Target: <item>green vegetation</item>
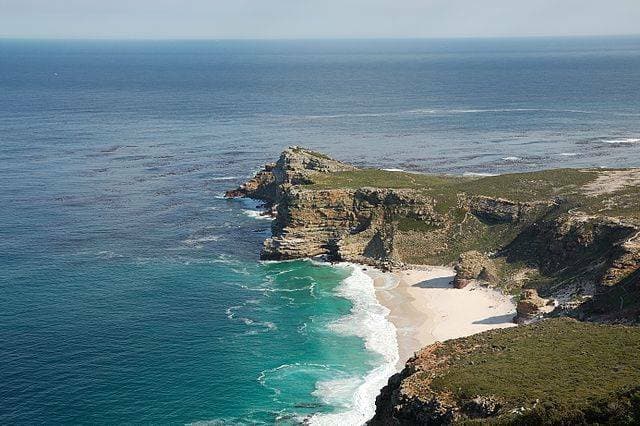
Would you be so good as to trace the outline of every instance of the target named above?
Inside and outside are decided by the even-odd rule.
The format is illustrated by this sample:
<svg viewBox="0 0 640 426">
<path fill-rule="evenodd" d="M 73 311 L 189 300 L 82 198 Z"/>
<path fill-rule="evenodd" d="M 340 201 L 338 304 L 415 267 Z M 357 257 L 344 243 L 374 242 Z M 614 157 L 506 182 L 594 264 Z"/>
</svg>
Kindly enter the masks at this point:
<svg viewBox="0 0 640 426">
<path fill-rule="evenodd" d="M 630 393 L 635 409 L 639 409 L 640 359 L 640 328 L 591 324 L 565 319 L 554 319 L 527 326 L 504 330 L 497 330 L 445 343 L 434 355 L 447 360 L 445 369 L 438 372 L 428 385 L 431 391 L 440 394 L 452 394 L 457 401 L 462 403 L 479 395 L 495 398 L 502 404 L 502 414 L 523 407 L 529 416 L 545 416 L 549 419 L 588 419 L 598 415 L 601 410 L 620 400 L 620 394 Z"/>
<path fill-rule="evenodd" d="M 443 188 L 451 188 L 452 185 L 462 181 L 467 181 L 470 179 L 455 177 L 403 172 L 397 172 L 374 169 L 362 169 L 351 171 L 344 171 L 327 174 L 320 174 L 312 176 L 313 182 L 310 188 L 317 189 L 328 189 L 341 188 L 356 189 L 364 187 L 371 187 L 397 189 L 418 189 L 428 191 Z"/>
<path fill-rule="evenodd" d="M 399 216 L 396 221 L 398 230 L 403 231 L 411 231 L 426 232 L 436 230 L 440 227 L 437 223 L 427 222 L 409 217 L 403 216 Z"/>
<path fill-rule="evenodd" d="M 386 171 L 375 169 L 362 169 L 358 170 L 338 172 L 313 176 L 313 183 L 309 186 L 314 189 L 321 189 L 374 187 L 396 189 L 415 189 L 436 199 L 436 210 L 440 213 L 446 213 L 457 205 L 457 194 L 476 195 L 507 199 L 514 202 L 526 202 L 551 199 L 559 196 L 570 206 L 588 213 L 602 213 L 611 215 L 640 218 L 640 187 L 636 185 L 625 187 L 612 193 L 593 196 L 585 194 L 581 187 L 594 181 L 602 171 L 590 169 L 558 169 L 533 172 L 508 174 L 478 178 L 471 178 L 447 175 L 435 175 L 415 173 Z"/>
<path fill-rule="evenodd" d="M 334 161 L 333 159 L 325 154 L 319 152 L 306 149 L 299 147 L 295 147 L 291 150 L 295 153 L 305 153 L 314 157 L 316 157 L 320 159 Z"/>
<path fill-rule="evenodd" d="M 481 195 L 508 199 L 515 202 L 523 202 L 546 199 L 556 196 L 565 196 L 579 193 L 579 188 L 597 178 L 597 173 L 593 171 L 586 171 L 575 169 L 555 169 L 536 172 L 507 174 L 482 178 L 466 184 L 463 190 L 471 195 Z"/>
<path fill-rule="evenodd" d="M 594 180 L 598 176 L 596 171 L 583 171 L 575 169 L 560 169 L 526 173 L 509 174 L 479 178 L 470 178 L 453 176 L 387 171 L 375 169 L 361 169 L 352 171 L 346 171 L 314 176 L 312 187 L 318 189 L 376 187 L 397 189 L 401 188 L 422 190 L 429 195 L 436 195 L 443 192 L 450 193 L 462 192 L 472 195 L 482 195 L 499 198 L 505 198 L 515 202 L 545 199 L 558 195 L 576 194 L 580 187 Z"/>
</svg>

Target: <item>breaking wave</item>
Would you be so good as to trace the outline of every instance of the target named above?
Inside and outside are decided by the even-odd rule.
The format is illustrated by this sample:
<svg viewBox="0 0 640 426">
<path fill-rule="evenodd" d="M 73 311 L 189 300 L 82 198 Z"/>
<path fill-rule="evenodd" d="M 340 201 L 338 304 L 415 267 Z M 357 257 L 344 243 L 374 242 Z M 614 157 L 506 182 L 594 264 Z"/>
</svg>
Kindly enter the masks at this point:
<svg viewBox="0 0 640 426">
<path fill-rule="evenodd" d="M 309 420 L 312 425 L 348 425 L 363 424 L 375 415 L 375 398 L 390 376 L 395 373 L 395 366 L 399 359 L 398 346 L 395 326 L 388 320 L 389 310 L 377 301 L 373 279 L 366 275 L 358 265 L 346 264 L 353 268 L 352 274 L 344 280 L 338 289 L 340 295 L 352 301 L 353 306 L 350 314 L 333 323 L 329 327 L 335 332 L 347 335 L 354 335 L 363 338 L 367 349 L 380 355 L 382 359 L 381 364 L 373 369 L 363 378 L 343 378 L 317 382 L 314 394 L 325 402 L 338 405 L 347 409 L 341 412 L 315 415 Z M 346 381 L 359 384 L 350 389 Z M 337 404 L 337 398 L 342 401 Z"/>
</svg>

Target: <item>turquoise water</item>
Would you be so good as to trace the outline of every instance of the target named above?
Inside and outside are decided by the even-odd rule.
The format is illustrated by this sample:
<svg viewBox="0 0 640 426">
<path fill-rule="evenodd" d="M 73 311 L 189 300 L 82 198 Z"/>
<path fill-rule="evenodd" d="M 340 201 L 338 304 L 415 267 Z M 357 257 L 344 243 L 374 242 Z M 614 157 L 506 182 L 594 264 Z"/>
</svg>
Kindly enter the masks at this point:
<svg viewBox="0 0 640 426">
<path fill-rule="evenodd" d="M 371 282 L 347 265 L 333 267 L 310 262 L 258 263 L 261 240 L 270 234 L 270 221 L 255 217 L 256 202 L 222 199 L 223 191 L 239 184 L 288 145 L 301 144 L 358 164 L 449 173 L 497 173 L 575 166 L 638 166 L 640 143 L 640 38 L 605 38 L 601 39 L 337 41 L 327 42 L 49 42 L 0 40 L 0 423 L 293 423 L 314 413 L 317 421 L 347 424 L 360 422 L 396 356 L 393 332 L 371 293 Z"/>
<path fill-rule="evenodd" d="M 346 378 L 354 384 L 380 361 L 363 350 L 363 342 L 347 330 L 338 333 L 329 326 L 350 314 L 351 302 L 336 295 L 336 289 L 349 274 L 350 267 L 334 268 L 305 261 L 268 264 L 247 263 L 214 256 L 207 260 L 161 259 L 133 259 L 79 255 L 59 266 L 46 264 L 25 274 L 11 267 L 7 278 L 15 285 L 5 287 L 4 298 L 23 301 L 3 309 L 3 338 L 12 345 L 3 347 L 3 358 L 10 369 L 4 373 L 17 393 L 3 393 L 3 407 L 15 412 L 11 418 L 17 422 L 112 423 L 124 422 L 185 422 L 218 420 L 271 423 L 276 419 L 292 422 L 307 414 L 351 407 L 353 387 L 339 381 Z M 321 394 L 323 382 L 337 380 L 343 391 L 333 388 Z"/>
</svg>

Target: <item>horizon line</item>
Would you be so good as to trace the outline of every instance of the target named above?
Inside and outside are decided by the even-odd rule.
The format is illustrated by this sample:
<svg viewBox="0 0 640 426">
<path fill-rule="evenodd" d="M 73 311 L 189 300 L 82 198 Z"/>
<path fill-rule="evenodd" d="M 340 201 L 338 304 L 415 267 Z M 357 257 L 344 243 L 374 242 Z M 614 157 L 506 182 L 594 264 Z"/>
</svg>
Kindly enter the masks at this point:
<svg viewBox="0 0 640 426">
<path fill-rule="evenodd" d="M 134 37 L 84 36 L 80 37 L 68 36 L 30 36 L 26 37 L 22 36 L 0 35 L 0 40 L 29 41 L 363 41 L 370 40 L 374 41 L 391 40 L 469 40 L 477 39 L 482 40 L 509 39 L 566 39 L 589 38 L 607 38 L 640 37 L 640 33 L 602 34 L 549 35 L 494 35 L 472 36 L 429 36 L 425 37 L 417 36 L 360 36 L 312 37 L 193 37 L 188 36 L 180 37 Z"/>
</svg>

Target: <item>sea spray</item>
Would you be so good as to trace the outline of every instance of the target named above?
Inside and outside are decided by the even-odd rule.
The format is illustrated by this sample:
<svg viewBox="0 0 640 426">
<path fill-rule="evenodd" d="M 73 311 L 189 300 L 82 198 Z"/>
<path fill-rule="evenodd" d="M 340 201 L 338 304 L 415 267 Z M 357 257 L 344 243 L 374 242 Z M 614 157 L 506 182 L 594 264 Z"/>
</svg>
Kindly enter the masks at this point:
<svg viewBox="0 0 640 426">
<path fill-rule="evenodd" d="M 375 412 L 375 398 L 388 379 L 395 371 L 395 366 L 399 359 L 398 345 L 395 326 L 388 320 L 389 310 L 380 304 L 376 297 L 373 279 L 363 272 L 361 266 L 344 263 L 340 266 L 350 266 L 353 270 L 349 277 L 345 278 L 337 290 L 339 295 L 352 301 L 353 306 L 349 315 L 329 325 L 332 330 L 340 334 L 355 335 L 363 339 L 367 349 L 380 355 L 382 359 L 380 365 L 372 369 L 364 378 L 354 377 L 349 380 L 341 379 L 317 383 L 315 394 L 325 401 L 336 405 L 336 393 L 332 387 L 337 386 L 343 390 L 347 390 L 354 381 L 359 384 L 351 398 L 342 405 L 348 407 L 346 411 L 328 414 L 317 414 L 311 418 L 311 425 L 360 425 L 372 418 Z"/>
</svg>

